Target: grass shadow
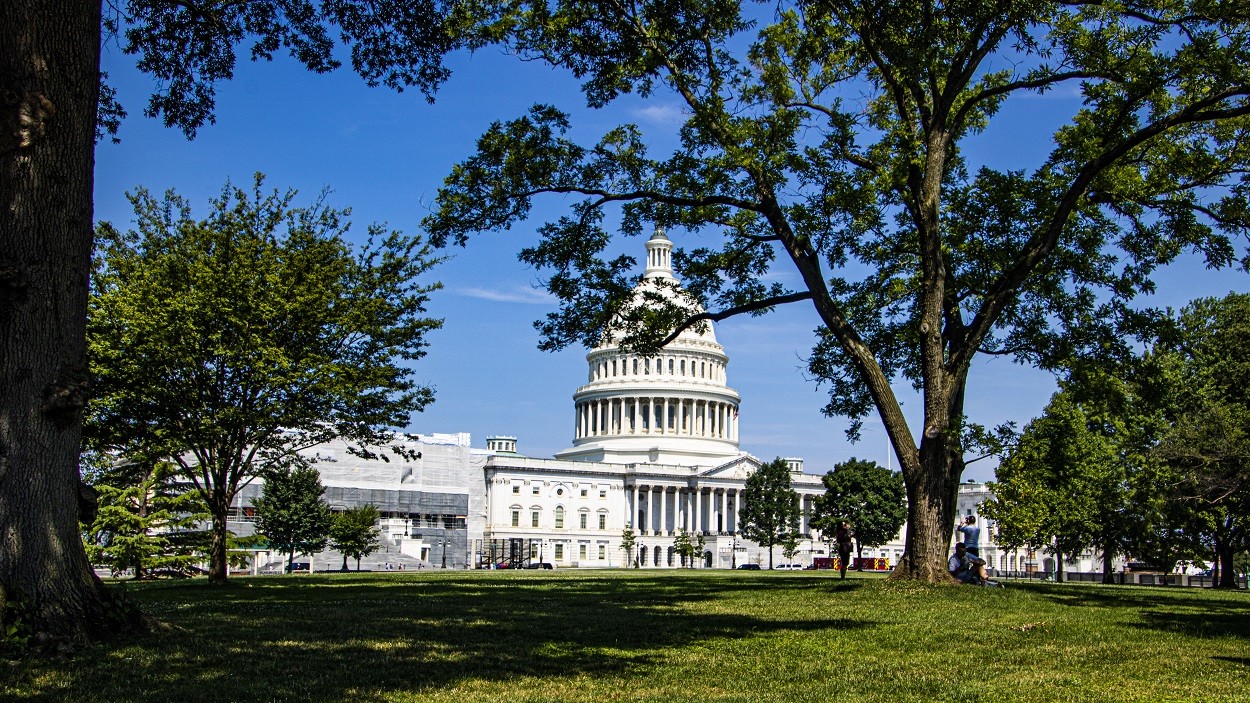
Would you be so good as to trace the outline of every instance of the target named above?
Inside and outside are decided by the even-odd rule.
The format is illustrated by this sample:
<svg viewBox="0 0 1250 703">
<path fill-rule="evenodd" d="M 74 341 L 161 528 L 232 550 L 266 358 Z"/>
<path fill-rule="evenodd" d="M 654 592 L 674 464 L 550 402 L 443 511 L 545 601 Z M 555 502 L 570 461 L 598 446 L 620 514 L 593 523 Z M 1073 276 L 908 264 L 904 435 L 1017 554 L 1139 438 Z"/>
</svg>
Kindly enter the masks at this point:
<svg viewBox="0 0 1250 703">
<path fill-rule="evenodd" d="M 51 669 L 48 685 L 25 701 L 68 700 L 75 691 L 96 702 L 157 703 L 189 696 L 198 701 L 303 701 L 376 700 L 398 691 L 417 693 L 462 684 L 581 676 L 644 677 L 671 650 L 769 633 L 864 629 L 873 624 L 846 618 L 775 618 L 765 613 L 717 612 L 716 601 L 800 589 L 852 590 L 854 581 L 833 583 L 826 579 L 780 579 L 773 577 L 713 579 L 670 574 L 632 578 L 504 573 L 486 577 L 478 574 L 399 577 L 384 579 L 343 576 L 247 579 L 221 589 L 198 583 L 160 584 L 136 590 L 154 615 L 174 625 L 174 630 L 120 643 Z"/>
</svg>

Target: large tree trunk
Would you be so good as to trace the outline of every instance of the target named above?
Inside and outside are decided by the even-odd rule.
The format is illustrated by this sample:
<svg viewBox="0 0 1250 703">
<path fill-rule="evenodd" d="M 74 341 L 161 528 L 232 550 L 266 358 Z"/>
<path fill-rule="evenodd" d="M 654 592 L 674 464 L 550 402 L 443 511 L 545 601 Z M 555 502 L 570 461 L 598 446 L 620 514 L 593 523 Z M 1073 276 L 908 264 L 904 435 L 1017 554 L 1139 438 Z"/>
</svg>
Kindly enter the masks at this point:
<svg viewBox="0 0 1250 703">
<path fill-rule="evenodd" d="M 227 508 L 215 504 L 211 509 L 212 519 L 209 555 L 209 583 L 214 584 L 225 584 L 228 579 L 228 551 Z M 228 506 L 228 502 L 223 504 Z"/>
<path fill-rule="evenodd" d="M 1113 561 L 1115 552 L 1108 548 L 1104 548 L 1102 555 L 1102 583 L 1107 584 L 1115 584 L 1115 576 L 1113 570 Z"/>
<path fill-rule="evenodd" d="M 904 555 L 890 578 L 918 580 L 934 583 L 944 583 L 953 580 L 945 568 L 956 514 L 958 486 L 963 467 L 962 460 L 946 452 L 944 446 L 940 452 L 926 440 L 922 445 L 920 455 L 922 466 L 915 468 L 904 467 L 908 517 Z"/>
<path fill-rule="evenodd" d="M 85 321 L 93 235 L 93 150 L 98 96 L 101 7 L 99 0 L 2 0 L 0 6 L 0 190 L 0 611 L 9 603 L 25 603 L 28 626 L 57 640 L 82 641 L 105 633 L 105 601 L 110 597 L 88 564 L 79 528 L 79 455 L 83 404 L 86 396 Z"/>
<path fill-rule="evenodd" d="M 1218 577 L 1213 581 L 1216 588 L 1237 588 L 1237 574 L 1233 563 L 1235 552 L 1230 539 L 1216 539 L 1216 556 L 1218 564 Z"/>
</svg>

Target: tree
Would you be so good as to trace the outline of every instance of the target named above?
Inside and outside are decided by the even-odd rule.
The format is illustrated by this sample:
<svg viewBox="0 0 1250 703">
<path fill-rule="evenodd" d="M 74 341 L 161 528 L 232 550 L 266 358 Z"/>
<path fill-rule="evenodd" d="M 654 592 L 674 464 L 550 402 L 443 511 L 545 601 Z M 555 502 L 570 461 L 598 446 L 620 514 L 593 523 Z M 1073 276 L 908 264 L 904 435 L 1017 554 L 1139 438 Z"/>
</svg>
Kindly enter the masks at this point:
<svg viewBox="0 0 1250 703">
<path fill-rule="evenodd" d="M 978 355 L 1002 355 L 1052 370 L 1079 358 L 1122 356 L 1158 317 L 1132 299 L 1153 288 L 1152 271 L 1186 251 L 1198 251 L 1215 267 L 1237 259 L 1233 237 L 1248 230 L 1250 140 L 1244 139 L 1250 105 L 1250 20 L 1237 5 L 1182 0 L 1174 3 L 935 3 L 798 0 L 767 7 L 727 1 L 674 0 L 627 2 L 477 2 L 473 42 L 501 42 L 524 58 L 545 61 L 578 77 L 589 106 L 602 109 L 624 94 L 680 103 L 683 121 L 673 153 L 653 157 L 635 125 L 612 128 L 594 145 L 575 142 L 569 117 L 554 106 L 538 105 L 523 117 L 493 125 L 479 140 L 477 152 L 451 172 L 426 223 L 436 244 L 464 244 L 477 232 L 508 229 L 529 215 L 536 197 L 574 195 L 569 214 L 539 227 L 541 239 L 520 257 L 548 274 L 547 286 L 562 305 L 539 324 L 546 350 L 613 339 L 640 352 L 657 349 L 683 328 L 805 301 L 821 320 L 808 371 L 831 392 L 824 413 L 849 417 L 854 438 L 864 417 L 876 411 L 898 458 L 908 495 L 907 549 L 893 577 L 946 581 L 945 556 L 967 452 L 980 431 L 964 412 L 968 376 Z M 1054 131 L 1051 154 L 1026 170 L 969 165 L 963 147 L 990 126 L 1007 101 L 1059 89 L 1081 91 L 1082 101 Z M 646 315 L 618 315 L 630 302 L 632 259 L 611 256 L 608 215 L 619 215 L 624 235 L 639 235 L 645 221 L 688 232 L 693 245 L 673 252 L 675 265 L 701 310 L 659 295 Z M 907 379 L 922 394 L 920 426 L 908 426 L 894 382 Z"/>
<path fill-rule="evenodd" d="M 271 545 L 288 556 L 287 571 L 291 571 L 295 554 L 310 555 L 325 549 L 334 520 L 329 505 L 323 498 L 324 492 L 319 473 L 314 467 L 301 466 L 295 468 L 283 467 L 266 472 L 263 495 L 256 501 L 256 528 L 258 533 L 267 537 Z"/>
<path fill-rule="evenodd" d="M 349 557 L 356 559 L 356 570 L 360 572 L 360 560 L 379 549 L 380 530 L 376 525 L 380 516 L 376 506 L 365 505 L 352 508 L 335 515 L 329 531 L 330 544 L 336 550 L 341 552 L 344 558 L 342 570 L 347 572 L 347 561 Z"/>
<path fill-rule="evenodd" d="M 163 574 L 187 574 L 198 563 L 202 562 L 206 553 L 203 532 L 197 528 L 208 516 L 203 501 L 197 492 L 171 480 L 177 471 L 169 461 L 149 465 L 123 465 L 112 467 L 94 478 L 90 484 L 99 494 L 99 507 L 95 520 L 85 527 L 85 546 L 91 563 L 110 566 L 114 571 L 132 570 L 136 580 Z"/>
<path fill-rule="evenodd" d="M 813 525 L 827 535 L 833 535 L 838 522 L 845 520 L 853 526 L 857 544 L 857 556 L 862 556 L 863 546 L 877 547 L 890 541 L 897 536 L 906 519 L 905 493 L 902 476 L 868 460 L 852 459 L 839 463 L 822 478 L 826 493 L 815 500 Z"/>
<path fill-rule="evenodd" d="M 690 533 L 683 529 L 679 529 L 674 540 L 674 550 L 679 557 L 682 565 L 693 569 L 693 563 L 694 557 L 697 547 L 694 546 Z"/>
<path fill-rule="evenodd" d="M 89 329 L 89 358 L 93 391 L 87 434 L 94 445 L 133 460 L 169 459 L 199 491 L 211 515 L 210 582 L 227 579 L 227 513 L 237 492 L 254 477 L 270 469 L 308 461 L 300 451 L 337 438 L 345 439 L 351 452 L 364 456 L 395 438 L 388 429 L 407 426 L 411 414 L 432 401 L 433 391 L 416 383 L 409 362 L 424 356 L 425 335 L 442 323 L 423 316 L 429 293 L 439 286 L 416 282 L 436 263 L 421 240 L 372 225 L 367 242 L 357 250 L 345 242 L 348 212 L 332 209 L 319 200 L 307 208 L 291 207 L 295 193 L 263 192 L 263 176 L 258 174 L 250 192 L 227 185 L 204 220 L 193 219 L 189 205 L 171 191 L 160 201 L 141 190 L 132 196 L 139 230 L 123 234 L 106 223 L 99 225 L 101 248 L 93 281 Z"/>
<path fill-rule="evenodd" d="M 1176 334 L 1157 347 L 1161 365 L 1171 371 L 1172 391 L 1165 399 L 1167 416 L 1171 422 L 1155 450 L 1155 455 L 1177 473 L 1173 498 L 1188 507 L 1190 527 L 1211 543 L 1216 556 L 1219 587 L 1236 587 L 1234 555 L 1250 546 L 1250 403 L 1250 360 L 1245 352 L 1250 341 L 1250 294 L 1231 294 L 1222 299 L 1205 298 L 1194 301 L 1178 315 Z"/>
<path fill-rule="evenodd" d="M 1042 417 L 1028 424 L 1017 447 L 999 465 L 996 481 L 988 484 L 995 497 L 980 506 L 984 518 L 996 521 L 999 541 L 1010 546 L 1026 545 L 1054 551 L 1061 566 L 1065 554 L 1070 556 L 1097 544 L 1104 554 L 1104 580 L 1110 581 L 1111 569 L 1107 566 L 1122 547 L 1125 524 L 1122 516 L 1127 506 L 1128 479 L 1111 438 L 1102 433 L 1084 409 L 1066 392 L 1054 394 Z"/>
<path fill-rule="evenodd" d="M 635 565 L 634 550 L 637 543 L 637 534 L 633 529 L 631 524 L 627 524 L 622 532 L 621 543 L 621 549 L 626 553 L 626 566 Z"/>
<path fill-rule="evenodd" d="M 773 547 L 784 542 L 788 536 L 798 532 L 800 515 L 799 496 L 791 487 L 790 469 L 785 460 L 778 458 L 761 466 L 749 476 L 745 483 L 742 506 L 739 512 L 739 521 L 743 535 L 769 550 L 769 568 L 773 568 Z"/>
<path fill-rule="evenodd" d="M 794 558 L 799 552 L 799 541 L 797 532 L 787 533 L 780 543 L 783 556 L 787 563 L 792 562 Z"/>
<path fill-rule="evenodd" d="M 113 129 L 124 112 L 100 78 L 101 35 L 125 34 L 125 51 L 139 56 L 139 68 L 152 74 L 160 86 L 147 111 L 191 135 L 212 117 L 214 84 L 232 76 L 238 47 L 248 41 L 252 59 L 268 59 L 280 45 L 311 70 L 323 72 L 337 67 L 335 36 L 351 46 L 352 67 L 371 85 L 415 86 L 429 94 L 446 75 L 440 57 L 451 48 L 440 0 L 409 2 L 280 2 L 212 3 L 195 0 L 126 0 L 108 5 L 117 14 L 105 19 L 101 3 L 76 0 L 5 0 L 0 9 L 0 177 L 0 311 L 0 565 L 0 617 L 7 605 L 21 603 L 30 628 L 57 641 L 83 641 L 118 629 L 122 624 L 110 610 L 113 599 L 90 569 L 79 530 L 79 518 L 89 522 L 91 492 L 80 487 L 77 459 L 86 397 L 85 326 L 92 246 L 94 145 L 99 131 Z"/>
</svg>

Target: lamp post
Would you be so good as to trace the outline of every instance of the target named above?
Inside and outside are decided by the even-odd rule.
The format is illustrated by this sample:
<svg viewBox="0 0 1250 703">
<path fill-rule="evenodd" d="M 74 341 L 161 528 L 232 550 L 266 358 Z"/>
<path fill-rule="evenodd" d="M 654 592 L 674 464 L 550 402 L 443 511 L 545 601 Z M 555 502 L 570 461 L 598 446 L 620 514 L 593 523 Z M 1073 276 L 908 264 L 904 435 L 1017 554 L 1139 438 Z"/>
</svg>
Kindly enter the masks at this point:
<svg viewBox="0 0 1250 703">
<path fill-rule="evenodd" d="M 733 536 L 731 548 L 731 569 L 736 569 L 736 548 L 737 544 L 736 531 Z"/>
<path fill-rule="evenodd" d="M 442 552 L 442 568 L 445 569 L 447 568 L 447 549 L 450 543 L 448 539 L 444 536 L 442 540 L 442 544 L 443 548 Z"/>
</svg>

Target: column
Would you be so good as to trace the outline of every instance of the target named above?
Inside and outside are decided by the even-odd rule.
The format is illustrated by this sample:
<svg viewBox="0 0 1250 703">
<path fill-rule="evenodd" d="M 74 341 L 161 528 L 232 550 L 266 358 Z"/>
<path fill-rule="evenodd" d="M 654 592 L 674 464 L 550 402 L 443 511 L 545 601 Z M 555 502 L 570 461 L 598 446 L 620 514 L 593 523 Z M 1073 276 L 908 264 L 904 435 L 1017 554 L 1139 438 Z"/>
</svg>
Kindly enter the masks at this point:
<svg viewBox="0 0 1250 703">
<path fill-rule="evenodd" d="M 720 497 L 720 514 L 721 512 L 720 527 L 721 531 L 728 532 L 729 526 L 729 522 L 727 513 L 728 495 L 728 489 L 722 489 Z"/>
<path fill-rule="evenodd" d="M 667 487 L 661 485 L 660 490 L 660 530 L 661 534 L 666 534 L 668 530 L 667 525 Z"/>
<path fill-rule="evenodd" d="M 639 504 L 639 488 L 636 482 L 631 491 L 633 507 L 632 505 L 632 511 L 629 517 L 628 523 L 633 526 L 637 530 L 641 530 L 642 526 L 639 522 L 638 518 Z"/>
<path fill-rule="evenodd" d="M 655 405 L 653 397 L 647 397 L 648 415 L 648 421 L 647 434 L 652 434 L 655 430 Z"/>
<path fill-rule="evenodd" d="M 694 524 L 696 532 L 702 532 L 701 507 L 702 487 L 696 487 L 694 493 Z"/>
<path fill-rule="evenodd" d="M 637 526 L 641 533 L 645 534 L 651 530 L 651 487 L 639 487 L 637 490 L 637 496 L 642 504 L 642 518 Z"/>
</svg>

